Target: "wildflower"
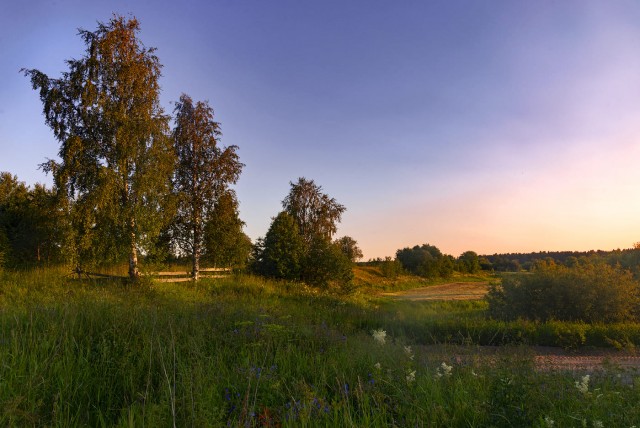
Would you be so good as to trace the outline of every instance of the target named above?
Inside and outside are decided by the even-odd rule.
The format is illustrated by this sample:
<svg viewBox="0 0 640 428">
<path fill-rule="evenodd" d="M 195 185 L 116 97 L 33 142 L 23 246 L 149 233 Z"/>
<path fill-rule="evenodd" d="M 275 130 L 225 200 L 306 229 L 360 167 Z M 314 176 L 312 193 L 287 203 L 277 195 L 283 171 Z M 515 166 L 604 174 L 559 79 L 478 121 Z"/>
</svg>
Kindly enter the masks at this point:
<svg viewBox="0 0 640 428">
<path fill-rule="evenodd" d="M 447 365 L 444 361 L 441 365 L 441 368 L 445 376 L 451 376 L 452 366 Z"/>
<path fill-rule="evenodd" d="M 586 374 L 588 375 L 583 376 L 581 380 L 582 381 L 576 381 L 575 384 L 576 388 L 583 394 L 587 394 L 589 390 L 589 387 L 590 375 Z"/>
<path fill-rule="evenodd" d="M 596 428 L 603 428 L 603 422 L 598 420 L 594 420 L 593 423 L 593 427 Z"/>
<path fill-rule="evenodd" d="M 406 380 L 409 384 L 415 381 L 415 377 L 416 371 L 414 370 L 412 371 L 408 371 L 408 373 L 406 377 Z"/>
<path fill-rule="evenodd" d="M 386 340 L 386 331 L 382 330 L 383 329 L 379 329 L 377 330 L 372 330 L 372 335 L 374 339 L 378 344 L 383 345 L 385 344 Z"/>
<path fill-rule="evenodd" d="M 381 365 L 378 361 L 374 366 L 376 369 L 376 370 L 380 371 L 381 369 Z"/>
<path fill-rule="evenodd" d="M 439 368 L 436 371 L 435 378 L 440 378 L 444 376 L 448 377 L 452 374 L 451 372 L 453 367 L 448 365 L 444 362 L 443 362 Z"/>
<path fill-rule="evenodd" d="M 554 420 L 547 416 L 544 419 L 544 420 L 546 427 L 550 428 L 554 426 L 555 422 Z"/>
<path fill-rule="evenodd" d="M 407 355 L 410 360 L 413 360 L 414 356 L 414 355 L 410 346 L 404 346 L 404 351 L 406 355 Z"/>
<path fill-rule="evenodd" d="M 478 373 L 477 375 L 473 369 L 472 368 L 471 373 L 474 377 L 478 377 Z"/>
</svg>

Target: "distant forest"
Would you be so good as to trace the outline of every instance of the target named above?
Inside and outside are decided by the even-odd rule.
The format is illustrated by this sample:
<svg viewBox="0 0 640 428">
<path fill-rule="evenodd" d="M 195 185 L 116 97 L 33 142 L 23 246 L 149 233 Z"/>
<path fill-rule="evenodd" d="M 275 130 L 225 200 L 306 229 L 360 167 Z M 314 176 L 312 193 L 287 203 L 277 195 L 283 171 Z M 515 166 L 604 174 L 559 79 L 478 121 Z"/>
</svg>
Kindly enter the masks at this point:
<svg viewBox="0 0 640 428">
<path fill-rule="evenodd" d="M 590 264 L 600 262 L 604 262 L 611 265 L 620 265 L 622 268 L 632 270 L 635 274 L 640 264 L 640 246 L 634 243 L 634 247 L 629 249 L 619 249 L 608 251 L 599 250 L 581 251 L 546 251 L 527 253 L 511 253 L 487 255 L 480 256 L 480 265 L 483 270 L 506 271 L 512 271 L 531 270 L 537 263 L 559 264 L 571 267 L 580 264 Z"/>
<path fill-rule="evenodd" d="M 640 278 L 640 243 L 636 243 L 632 248 L 607 251 L 600 250 L 580 251 L 545 251 L 526 253 L 508 253 L 488 255 L 479 255 L 472 251 L 466 251 L 457 258 L 443 253 L 435 246 L 428 244 L 400 249 L 396 253 L 396 257 L 379 258 L 360 263 L 361 265 L 380 266 L 385 276 L 394 277 L 404 272 L 410 273 L 427 278 L 441 277 L 446 278 L 451 276 L 455 272 L 472 274 L 479 271 L 496 272 L 511 272 L 532 271 L 539 267 L 565 266 L 570 267 L 607 264 L 613 267 L 619 267 L 632 272 L 636 278 Z"/>
</svg>

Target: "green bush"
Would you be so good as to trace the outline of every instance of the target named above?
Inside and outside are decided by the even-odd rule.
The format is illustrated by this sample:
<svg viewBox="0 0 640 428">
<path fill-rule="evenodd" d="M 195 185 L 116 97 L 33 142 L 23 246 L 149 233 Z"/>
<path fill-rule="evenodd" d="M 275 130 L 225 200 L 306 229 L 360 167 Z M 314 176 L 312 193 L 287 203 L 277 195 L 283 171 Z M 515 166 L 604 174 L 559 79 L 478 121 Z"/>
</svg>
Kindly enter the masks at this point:
<svg viewBox="0 0 640 428">
<path fill-rule="evenodd" d="M 396 279 L 402 272 L 402 264 L 396 259 L 391 259 L 391 257 L 387 257 L 382 261 L 380 263 L 380 268 L 382 275 L 386 278 L 392 279 Z"/>
<path fill-rule="evenodd" d="M 348 286 L 353 278 L 352 261 L 341 250 L 339 246 L 333 243 L 329 240 L 318 237 L 312 241 L 302 268 L 302 277 L 303 281 L 311 285 L 323 287 L 327 286 L 332 282 L 336 282 L 342 289 L 349 290 Z"/>
<path fill-rule="evenodd" d="M 521 318 L 541 321 L 554 320 L 596 322 L 617 322 L 637 320 L 639 315 L 640 287 L 629 272 L 606 264 L 568 267 L 559 265 L 538 267 L 534 272 L 504 276 L 501 285 L 493 285 L 487 296 L 489 304 L 489 314 L 495 318 L 509 320 Z"/>
</svg>

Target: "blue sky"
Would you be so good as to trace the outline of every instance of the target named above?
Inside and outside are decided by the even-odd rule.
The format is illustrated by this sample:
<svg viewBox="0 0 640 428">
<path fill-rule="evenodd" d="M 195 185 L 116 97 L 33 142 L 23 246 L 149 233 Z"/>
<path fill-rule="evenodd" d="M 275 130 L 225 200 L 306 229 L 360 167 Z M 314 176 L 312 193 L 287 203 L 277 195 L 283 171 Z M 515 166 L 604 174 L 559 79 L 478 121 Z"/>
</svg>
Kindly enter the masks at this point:
<svg viewBox="0 0 640 428">
<path fill-rule="evenodd" d="M 113 1 L 56 1 L 4 2 L 0 11 L 0 171 L 10 171 L 28 183 L 51 182 L 36 166 L 59 149 L 43 119 L 38 95 L 18 71 L 21 67 L 37 68 L 54 77 L 66 68 L 63 60 L 82 55 L 84 49 L 76 28 L 96 29 L 96 21 L 107 21 L 113 13 L 134 15 L 142 22 L 141 41 L 156 48 L 163 67 L 163 105 L 168 113 L 183 91 L 196 100 L 209 100 L 222 124 L 224 145 L 237 144 L 245 169 L 236 189 L 247 233 L 254 239 L 264 235 L 292 181 L 301 176 L 312 178 L 347 208 L 338 235 L 350 235 L 360 243 L 366 258 L 391 255 L 399 248 L 428 242 L 455 256 L 468 249 L 481 253 L 570 249 L 575 250 L 625 248 L 640 240 L 640 168 L 636 167 L 640 154 L 640 3 L 632 1 L 503 1 L 390 2 L 386 1 L 195 1 L 191 2 Z"/>
</svg>

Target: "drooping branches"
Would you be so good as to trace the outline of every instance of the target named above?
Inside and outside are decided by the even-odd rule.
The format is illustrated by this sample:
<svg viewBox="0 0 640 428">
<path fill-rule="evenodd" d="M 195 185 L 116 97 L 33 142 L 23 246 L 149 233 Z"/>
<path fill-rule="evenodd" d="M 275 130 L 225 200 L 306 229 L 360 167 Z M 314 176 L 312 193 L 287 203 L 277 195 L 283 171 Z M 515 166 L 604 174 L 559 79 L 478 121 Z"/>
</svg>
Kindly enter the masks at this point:
<svg viewBox="0 0 640 428">
<path fill-rule="evenodd" d="M 337 232 L 337 225 L 340 221 L 342 215 L 346 209 L 343 205 L 339 204 L 335 199 L 322 192 L 322 187 L 315 184 L 314 181 L 301 177 L 296 183 L 290 182 L 291 188 L 289 193 L 282 203 L 283 209 L 293 217 L 297 224 L 301 235 L 306 243 L 310 244 L 313 239 L 317 237 L 328 239 Z"/>
<path fill-rule="evenodd" d="M 190 254 L 192 259 L 194 279 L 198 279 L 199 263 L 204 244 L 205 227 L 218 200 L 225 194 L 234 197 L 233 191 L 229 189 L 230 185 L 236 183 L 244 166 L 239 160 L 236 146 L 221 147 L 219 141 L 221 134 L 219 123 L 215 122 L 213 109 L 205 102 L 194 103 L 190 97 L 183 94 L 175 108 L 176 119 L 172 138 L 177 161 L 174 177 L 174 188 L 178 203 L 176 216 L 173 227 L 175 239 L 183 250 Z"/>
<path fill-rule="evenodd" d="M 72 206 L 77 249 L 81 258 L 95 257 L 96 250 L 119 247 L 113 241 L 124 244 L 129 254 L 129 274 L 133 279 L 138 276 L 138 253 L 142 237 L 148 239 L 157 234 L 162 225 L 162 199 L 167 193 L 170 175 L 173 165 L 173 154 L 168 136 L 168 119 L 159 104 L 159 80 L 161 67 L 154 49 L 145 48 L 138 38 L 139 24 L 137 20 L 115 16 L 107 23 L 100 23 L 96 31 L 79 30 L 85 45 L 85 53 L 82 58 L 67 60 L 69 70 L 62 73 L 62 77 L 54 80 L 36 69 L 22 70 L 31 80 L 33 88 L 39 91 L 46 123 L 50 126 L 60 145 L 60 162 L 50 161 L 43 165 L 44 170 L 53 173 L 56 187 L 74 202 Z"/>
</svg>

